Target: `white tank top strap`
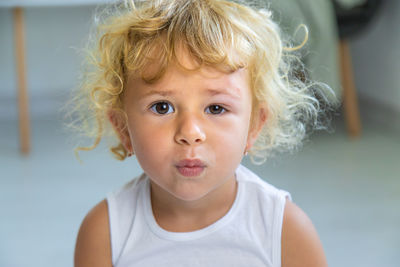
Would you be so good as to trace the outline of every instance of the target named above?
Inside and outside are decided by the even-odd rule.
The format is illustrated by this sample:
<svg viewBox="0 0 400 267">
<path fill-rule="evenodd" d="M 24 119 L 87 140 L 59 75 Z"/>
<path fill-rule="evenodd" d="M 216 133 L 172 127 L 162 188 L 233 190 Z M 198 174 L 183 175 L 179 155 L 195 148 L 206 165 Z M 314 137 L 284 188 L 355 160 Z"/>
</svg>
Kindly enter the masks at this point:
<svg viewBox="0 0 400 267">
<path fill-rule="evenodd" d="M 108 206 L 111 245 L 112 257 L 112 262 L 114 267 L 116 266 L 123 252 L 132 230 L 133 223 L 135 218 L 138 201 L 138 197 L 141 186 L 142 188 L 146 180 L 146 175 L 142 173 L 142 175 L 132 180 L 116 191 L 109 193 L 106 198 Z"/>
</svg>

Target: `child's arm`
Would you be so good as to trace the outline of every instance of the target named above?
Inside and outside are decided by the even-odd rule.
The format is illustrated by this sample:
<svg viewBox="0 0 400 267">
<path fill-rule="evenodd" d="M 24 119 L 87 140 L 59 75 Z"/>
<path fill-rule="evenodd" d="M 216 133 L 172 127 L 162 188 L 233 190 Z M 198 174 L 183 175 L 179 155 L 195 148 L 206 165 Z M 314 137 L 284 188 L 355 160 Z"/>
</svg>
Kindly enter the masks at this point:
<svg viewBox="0 0 400 267">
<path fill-rule="evenodd" d="M 83 221 L 79 231 L 76 243 L 74 261 L 74 267 L 112 267 L 111 255 L 110 240 L 108 214 L 108 209 L 106 200 L 103 200 L 89 212 Z"/>
<path fill-rule="evenodd" d="M 315 229 L 311 221 L 305 213 L 300 208 L 290 201 L 288 199 L 286 202 L 282 230 L 282 267 L 326 267 L 327 265 L 326 259 L 323 250 L 322 245 Z"/>
</svg>

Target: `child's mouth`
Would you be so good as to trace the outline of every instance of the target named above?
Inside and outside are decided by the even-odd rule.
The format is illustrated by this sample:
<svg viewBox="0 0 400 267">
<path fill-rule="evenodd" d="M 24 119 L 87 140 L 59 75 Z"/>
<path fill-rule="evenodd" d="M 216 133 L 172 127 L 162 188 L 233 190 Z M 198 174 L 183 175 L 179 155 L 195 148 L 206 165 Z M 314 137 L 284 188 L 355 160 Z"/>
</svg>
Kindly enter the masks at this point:
<svg viewBox="0 0 400 267">
<path fill-rule="evenodd" d="M 176 166 L 180 174 L 187 177 L 192 177 L 200 175 L 202 173 L 206 166 L 201 160 L 197 159 L 186 159 L 181 161 L 180 161 Z"/>
</svg>

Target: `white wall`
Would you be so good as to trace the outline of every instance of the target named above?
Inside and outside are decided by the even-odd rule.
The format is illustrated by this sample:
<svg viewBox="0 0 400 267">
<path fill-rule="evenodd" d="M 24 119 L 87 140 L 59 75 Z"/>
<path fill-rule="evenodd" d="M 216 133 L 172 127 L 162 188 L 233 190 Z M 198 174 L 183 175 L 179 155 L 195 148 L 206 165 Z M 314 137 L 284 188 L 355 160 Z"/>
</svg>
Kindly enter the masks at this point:
<svg viewBox="0 0 400 267">
<path fill-rule="evenodd" d="M 364 97 L 375 101 L 400 115 L 400 1 L 394 0 L 388 0 L 379 14 L 379 16 L 373 22 L 368 30 L 352 40 L 352 49 L 351 49 L 357 87 L 360 94 Z"/>
<path fill-rule="evenodd" d="M 80 58 L 74 47 L 83 47 L 88 33 L 94 7 L 88 6 L 80 6 L 78 7 L 29 7 L 25 9 L 26 52 L 27 68 L 27 79 L 30 103 L 31 116 L 37 117 L 56 112 L 72 88 L 76 85 L 79 72 Z M 13 14 L 11 8 L 0 8 L 0 109 L 0 118 L 7 117 L 11 119 L 17 119 L 16 98 L 16 82 L 13 27 Z"/>
</svg>

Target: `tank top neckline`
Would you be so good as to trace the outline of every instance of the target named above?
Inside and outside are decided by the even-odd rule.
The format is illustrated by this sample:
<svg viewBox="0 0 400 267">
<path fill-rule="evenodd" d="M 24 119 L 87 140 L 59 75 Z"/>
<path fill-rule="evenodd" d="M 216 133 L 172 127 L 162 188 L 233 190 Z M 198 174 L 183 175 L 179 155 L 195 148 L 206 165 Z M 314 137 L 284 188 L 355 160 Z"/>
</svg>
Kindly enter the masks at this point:
<svg viewBox="0 0 400 267">
<path fill-rule="evenodd" d="M 237 190 L 234 202 L 228 212 L 222 217 L 218 220 L 212 224 L 201 229 L 188 232 L 171 232 L 166 230 L 159 226 L 154 217 L 152 210 L 150 195 L 150 180 L 146 175 L 145 185 L 144 183 L 145 188 L 142 192 L 141 196 L 146 220 L 149 227 L 154 234 L 163 239 L 174 241 L 187 241 L 201 238 L 210 234 L 220 229 L 229 223 L 236 214 L 238 210 L 239 203 L 241 202 L 243 189 L 242 188 L 243 185 L 240 180 L 237 176 L 238 172 L 236 170 L 235 176 L 237 183 Z"/>
</svg>

